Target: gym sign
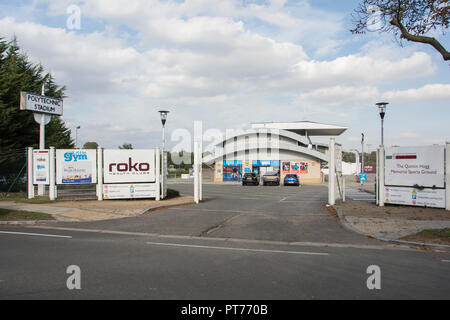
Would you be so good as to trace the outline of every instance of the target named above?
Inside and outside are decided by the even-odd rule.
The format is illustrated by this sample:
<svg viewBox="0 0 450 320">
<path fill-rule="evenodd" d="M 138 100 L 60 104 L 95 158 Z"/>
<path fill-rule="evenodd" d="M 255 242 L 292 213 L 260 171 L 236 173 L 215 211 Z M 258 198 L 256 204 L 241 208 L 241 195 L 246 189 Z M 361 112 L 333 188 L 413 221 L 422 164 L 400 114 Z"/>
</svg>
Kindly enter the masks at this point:
<svg viewBox="0 0 450 320">
<path fill-rule="evenodd" d="M 56 99 L 44 96 L 32 94 L 25 92 L 20 92 L 20 110 L 29 110 L 35 112 L 53 115 L 57 115 L 61 116 L 63 113 L 63 100 L 59 99 Z"/>
<path fill-rule="evenodd" d="M 104 177 L 104 183 L 128 183 L 151 182 L 155 182 L 156 177 L 155 166 L 155 154 L 154 150 L 104 150 L 104 161 L 103 165 Z"/>
</svg>

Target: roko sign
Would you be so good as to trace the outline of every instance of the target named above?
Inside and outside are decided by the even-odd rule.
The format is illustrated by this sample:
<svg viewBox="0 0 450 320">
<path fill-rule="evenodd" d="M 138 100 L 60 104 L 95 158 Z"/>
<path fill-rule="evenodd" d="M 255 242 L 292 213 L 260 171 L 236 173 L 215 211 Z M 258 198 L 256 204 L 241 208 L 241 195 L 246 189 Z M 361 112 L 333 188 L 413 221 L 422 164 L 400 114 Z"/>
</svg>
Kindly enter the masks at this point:
<svg viewBox="0 0 450 320">
<path fill-rule="evenodd" d="M 128 183 L 151 182 L 155 182 L 156 175 L 155 168 L 155 154 L 154 150 L 104 150 L 104 161 L 103 165 L 104 177 L 104 183 Z"/>
</svg>

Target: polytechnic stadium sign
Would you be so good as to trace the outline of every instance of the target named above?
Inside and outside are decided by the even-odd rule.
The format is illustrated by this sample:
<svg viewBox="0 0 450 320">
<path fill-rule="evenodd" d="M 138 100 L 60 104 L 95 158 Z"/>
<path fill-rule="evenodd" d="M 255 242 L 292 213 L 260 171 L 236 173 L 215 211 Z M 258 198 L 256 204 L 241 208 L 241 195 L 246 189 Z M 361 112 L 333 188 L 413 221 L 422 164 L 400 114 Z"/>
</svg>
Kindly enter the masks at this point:
<svg viewBox="0 0 450 320">
<path fill-rule="evenodd" d="M 29 110 L 35 112 L 48 114 L 55 115 L 63 115 L 63 100 L 59 99 L 52 98 L 44 96 L 32 94 L 25 92 L 21 92 L 20 99 L 20 110 Z"/>
</svg>

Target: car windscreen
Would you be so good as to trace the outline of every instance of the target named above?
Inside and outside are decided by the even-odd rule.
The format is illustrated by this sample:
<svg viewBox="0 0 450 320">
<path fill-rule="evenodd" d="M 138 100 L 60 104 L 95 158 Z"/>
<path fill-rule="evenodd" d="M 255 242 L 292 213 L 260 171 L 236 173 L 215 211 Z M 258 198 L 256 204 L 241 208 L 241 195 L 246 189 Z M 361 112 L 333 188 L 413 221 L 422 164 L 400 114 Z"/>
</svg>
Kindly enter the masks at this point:
<svg viewBox="0 0 450 320">
<path fill-rule="evenodd" d="M 268 176 L 274 176 L 278 174 L 275 172 L 267 172 L 263 175 Z"/>
<path fill-rule="evenodd" d="M 286 178 L 297 178 L 297 175 L 293 174 L 288 174 L 287 173 Z"/>
</svg>

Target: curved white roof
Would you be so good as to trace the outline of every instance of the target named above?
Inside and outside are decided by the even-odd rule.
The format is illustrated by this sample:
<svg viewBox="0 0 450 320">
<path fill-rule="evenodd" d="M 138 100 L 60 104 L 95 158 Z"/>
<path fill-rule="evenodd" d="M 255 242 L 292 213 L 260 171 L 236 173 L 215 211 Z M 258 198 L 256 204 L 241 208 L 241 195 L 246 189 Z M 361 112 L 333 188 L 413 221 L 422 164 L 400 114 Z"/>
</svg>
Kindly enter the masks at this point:
<svg viewBox="0 0 450 320">
<path fill-rule="evenodd" d="M 253 143 L 247 144 L 241 140 L 236 144 L 236 148 L 232 150 L 221 150 L 217 153 L 208 155 L 203 158 L 203 162 L 208 163 L 213 163 L 217 160 L 223 158 L 224 156 L 231 155 L 235 152 L 239 152 L 247 150 L 256 149 L 259 147 L 257 143 Z M 305 147 L 283 142 L 279 142 L 277 146 L 280 150 L 284 150 L 296 152 L 301 154 L 305 154 L 322 161 L 328 161 L 328 156 L 321 152 Z M 295 133 L 283 130 L 277 130 L 276 134 L 293 139 L 307 145 L 308 141 L 305 137 Z M 256 130 L 253 132 L 243 132 L 226 138 L 225 142 L 236 137 L 244 136 L 249 135 L 256 135 L 260 130 Z M 217 146 L 221 145 L 223 143 L 219 143 Z"/>
<path fill-rule="evenodd" d="M 325 124 L 315 122 L 307 121 L 299 121 L 295 122 L 264 122 L 252 123 L 252 129 L 275 129 L 291 131 L 304 136 L 307 134 L 309 136 L 336 136 L 340 135 L 345 132 L 348 128 L 347 127 Z"/>
</svg>

